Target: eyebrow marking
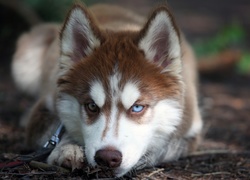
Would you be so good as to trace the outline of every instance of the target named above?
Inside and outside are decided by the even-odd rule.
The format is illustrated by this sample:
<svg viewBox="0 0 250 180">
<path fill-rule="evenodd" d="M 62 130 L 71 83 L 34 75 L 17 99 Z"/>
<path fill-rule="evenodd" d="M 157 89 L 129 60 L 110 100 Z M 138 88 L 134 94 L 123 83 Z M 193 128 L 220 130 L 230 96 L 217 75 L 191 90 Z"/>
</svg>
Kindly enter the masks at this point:
<svg viewBox="0 0 250 180">
<path fill-rule="evenodd" d="M 90 95 L 92 99 L 98 106 L 100 108 L 104 105 L 106 97 L 105 93 L 104 88 L 100 81 L 94 81 L 91 85 L 90 91 Z"/>
<path fill-rule="evenodd" d="M 123 105 L 126 108 L 124 109 L 129 109 L 139 98 L 141 93 L 140 92 L 137 85 L 135 83 L 129 82 L 124 86 L 124 88 L 121 94 L 121 101 Z"/>
</svg>

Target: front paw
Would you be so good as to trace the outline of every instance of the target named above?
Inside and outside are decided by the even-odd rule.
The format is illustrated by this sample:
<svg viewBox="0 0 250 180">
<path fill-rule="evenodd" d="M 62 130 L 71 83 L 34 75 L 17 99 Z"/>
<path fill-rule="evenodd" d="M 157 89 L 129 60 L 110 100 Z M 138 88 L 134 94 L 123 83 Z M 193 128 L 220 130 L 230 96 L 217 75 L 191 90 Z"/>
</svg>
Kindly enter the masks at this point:
<svg viewBox="0 0 250 180">
<path fill-rule="evenodd" d="M 58 165 L 63 167 L 70 168 L 71 168 L 73 172 L 74 169 L 82 169 L 85 165 L 85 159 L 82 147 L 74 144 L 65 144 L 61 146 L 56 146 L 54 150 L 52 151 L 47 160 L 49 164 Z"/>
</svg>

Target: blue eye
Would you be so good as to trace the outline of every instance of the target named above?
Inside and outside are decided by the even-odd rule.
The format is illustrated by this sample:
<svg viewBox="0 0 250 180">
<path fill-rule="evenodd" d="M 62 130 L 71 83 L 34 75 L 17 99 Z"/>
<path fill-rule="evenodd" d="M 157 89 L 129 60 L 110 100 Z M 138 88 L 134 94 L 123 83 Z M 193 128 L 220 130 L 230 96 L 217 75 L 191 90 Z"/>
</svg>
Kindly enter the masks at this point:
<svg viewBox="0 0 250 180">
<path fill-rule="evenodd" d="M 142 111 L 144 108 L 144 106 L 135 104 L 135 106 L 134 104 L 131 108 L 132 112 L 138 113 Z"/>
</svg>

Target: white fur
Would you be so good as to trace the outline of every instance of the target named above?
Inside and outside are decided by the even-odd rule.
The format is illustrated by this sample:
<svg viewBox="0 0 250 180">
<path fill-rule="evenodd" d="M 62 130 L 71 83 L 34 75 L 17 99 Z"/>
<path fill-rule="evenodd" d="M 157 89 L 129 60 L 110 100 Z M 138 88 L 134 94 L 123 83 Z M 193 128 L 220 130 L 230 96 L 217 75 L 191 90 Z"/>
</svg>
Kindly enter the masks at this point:
<svg viewBox="0 0 250 180">
<path fill-rule="evenodd" d="M 154 122 L 155 131 L 152 138 L 150 143 L 148 149 L 150 152 L 148 157 L 151 161 L 151 166 L 153 163 L 153 165 L 157 163 L 162 162 L 176 158 L 178 158 L 178 156 L 176 156 L 178 147 L 173 147 L 171 143 L 170 144 L 172 133 L 176 132 L 175 131 L 177 126 L 181 123 L 182 115 L 182 109 L 180 104 L 176 101 L 168 99 L 158 102 L 158 103 L 154 109 L 154 116 L 152 120 L 152 122 Z M 164 149 L 161 148 L 164 147 Z"/>
<path fill-rule="evenodd" d="M 121 79 L 121 75 L 120 73 L 116 71 L 116 67 L 114 67 L 114 74 L 109 77 L 110 91 L 111 96 L 113 97 L 112 100 L 117 101 L 117 96 L 118 98 L 117 94 L 120 92 L 120 88 L 119 90 L 118 85 Z"/>
<path fill-rule="evenodd" d="M 74 140 L 83 145 L 84 144 L 83 133 L 83 126 L 84 126 L 82 122 L 85 119 L 86 115 L 87 114 L 82 114 L 82 108 L 78 102 L 74 97 L 69 95 L 69 94 L 62 93 L 58 95 L 60 96 L 57 101 L 57 108 L 59 117 L 61 121 L 64 125 L 71 136 Z"/>
<path fill-rule="evenodd" d="M 101 115 L 97 121 L 93 124 L 89 125 L 84 124 L 86 125 L 83 128 L 84 137 L 85 149 L 85 153 L 87 160 L 90 165 L 95 166 L 96 164 L 95 159 L 94 161 L 95 152 L 99 150 L 98 143 L 99 142 L 101 141 L 101 137 L 105 127 L 106 120 L 104 115 Z"/>
<path fill-rule="evenodd" d="M 101 83 L 102 82 L 96 81 L 94 81 L 91 85 L 90 94 L 92 99 L 98 106 L 100 108 L 104 105 L 106 97 L 104 89 Z"/>
<path fill-rule="evenodd" d="M 144 123 L 146 124 L 139 124 L 127 118 L 125 114 L 123 114 L 118 121 L 119 121 L 118 137 L 115 139 L 111 137 L 106 137 L 108 138 L 104 139 L 104 142 L 102 143 L 109 144 L 109 138 L 112 138 L 114 142 L 116 142 L 117 146 L 122 154 L 122 162 L 120 166 L 114 172 L 118 175 L 116 176 L 121 176 L 127 172 L 138 162 L 141 157 L 146 151 L 146 150 L 153 128 L 150 124 Z M 150 111 L 148 111 L 145 115 L 146 118 L 149 114 L 150 116 Z"/>
<path fill-rule="evenodd" d="M 151 22 L 150 26 L 146 34 L 139 43 L 139 48 L 141 48 L 145 53 L 147 59 L 151 61 L 153 61 L 154 58 L 156 54 L 157 50 L 152 47 L 153 44 L 160 38 L 166 39 L 166 48 L 168 48 L 168 54 L 164 55 L 159 61 L 159 66 L 167 55 L 170 59 L 173 58 L 174 60 L 168 67 L 163 70 L 163 72 L 169 71 L 169 72 L 174 74 L 175 75 L 180 73 L 181 71 L 181 60 L 180 62 L 181 54 L 181 49 L 179 39 L 175 30 L 172 23 L 171 23 L 169 15 L 164 11 L 160 12 L 156 15 L 156 16 Z M 158 37 L 161 31 L 165 31 L 169 34 L 165 37 Z"/>
<path fill-rule="evenodd" d="M 124 87 L 123 91 L 121 95 L 121 99 L 123 104 L 126 109 L 128 109 L 137 101 L 140 96 L 140 92 L 136 84 L 134 83 L 128 82 Z"/>
<path fill-rule="evenodd" d="M 182 117 L 182 110 L 181 106 L 178 102 L 173 100 L 166 99 L 158 102 L 154 109 L 154 117 L 157 122 L 158 128 L 158 130 L 160 134 L 164 133 L 168 135 L 169 135 L 176 130 L 176 127 L 180 124 Z"/>
<path fill-rule="evenodd" d="M 186 135 L 186 137 L 193 137 L 201 132 L 203 126 L 203 122 L 202 122 L 200 113 L 198 109 L 197 110 L 197 106 L 195 106 L 194 113 L 194 115 L 191 127 L 190 128 Z"/>
</svg>

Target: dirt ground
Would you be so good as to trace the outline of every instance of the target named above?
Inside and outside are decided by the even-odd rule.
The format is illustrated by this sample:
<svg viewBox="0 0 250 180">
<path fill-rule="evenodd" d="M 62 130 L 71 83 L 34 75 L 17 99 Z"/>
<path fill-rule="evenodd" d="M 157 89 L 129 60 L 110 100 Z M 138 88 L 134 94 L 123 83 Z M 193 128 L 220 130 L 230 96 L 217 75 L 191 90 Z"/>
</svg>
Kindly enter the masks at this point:
<svg viewBox="0 0 250 180">
<path fill-rule="evenodd" d="M 153 168 L 146 169 L 135 172 L 124 177 L 124 179 L 250 179 L 250 80 L 250 76 L 243 76 L 232 72 L 225 75 L 217 74 L 208 76 L 202 74 L 200 78 L 199 90 L 200 94 L 200 105 L 204 121 L 204 137 L 198 151 L 191 156 Z M 10 72 L 10 62 L 11 56 L 14 50 L 14 44 L 17 36 L 23 31 L 28 29 L 28 25 L 21 19 L 13 18 L 13 24 L 6 20 L 12 20 L 14 12 L 0 6 L 0 11 L 5 18 L 0 18 L 4 23 L 8 23 L 12 30 L 18 30 L 18 33 L 9 34 L 5 35 L 5 40 L 1 35 L 0 52 L 1 59 L 0 70 L 0 162 L 7 162 L 18 154 L 26 154 L 29 148 L 24 145 L 24 129 L 17 125 L 21 116 L 32 104 L 32 98 L 26 96 L 17 91 L 11 79 Z M 4 168 L 0 169 L 0 179 L 43 179 L 47 178 L 60 179 L 87 179 L 91 178 L 96 179 L 102 177 L 109 180 L 108 175 L 98 171 L 97 172 L 87 168 L 79 171 L 75 171 L 71 173 L 64 169 L 59 169 L 56 167 L 37 165 L 33 162 L 10 168 Z M 187 23 L 181 22 L 181 25 L 185 30 L 191 39 L 199 37 L 203 34 L 207 34 L 206 30 L 197 32 L 193 26 L 188 26 Z M 185 5 L 172 2 L 172 6 L 180 8 L 177 13 L 178 20 L 183 18 L 183 11 L 179 10 Z M 219 22 L 226 22 L 218 18 L 212 22 L 216 22 L 214 28 L 215 32 Z M 244 12 L 240 11 L 241 17 L 245 17 Z M 199 16 L 192 11 L 192 17 Z M 231 14 L 228 12 L 224 12 L 224 14 L 228 13 L 225 19 Z M 230 11 L 230 8 L 225 8 L 224 11 Z M 247 3 L 246 7 L 250 7 L 250 3 L 244 2 Z M 246 22 L 246 28 L 250 27 Z"/>
</svg>

